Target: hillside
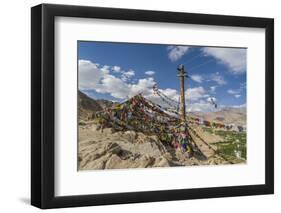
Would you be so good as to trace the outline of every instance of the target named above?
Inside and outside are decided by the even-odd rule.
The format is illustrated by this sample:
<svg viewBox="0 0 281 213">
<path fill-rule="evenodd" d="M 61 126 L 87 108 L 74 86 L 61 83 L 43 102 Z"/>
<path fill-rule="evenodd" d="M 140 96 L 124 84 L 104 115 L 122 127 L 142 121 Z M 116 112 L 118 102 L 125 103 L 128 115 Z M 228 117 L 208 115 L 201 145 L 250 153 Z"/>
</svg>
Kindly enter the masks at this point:
<svg viewBox="0 0 281 213">
<path fill-rule="evenodd" d="M 146 135 L 141 132 L 130 131 L 118 132 L 112 131 L 112 128 L 106 128 L 101 130 L 94 124 L 87 124 L 87 125 L 79 128 L 79 152 L 78 154 L 79 170 L 113 169 L 138 168 L 164 167 L 181 166 L 212 165 L 217 165 L 228 164 L 230 163 L 223 158 L 216 154 L 207 159 L 200 155 L 195 153 L 193 157 L 188 157 L 186 152 L 184 153 L 178 149 L 166 145 L 160 141 L 157 135 Z"/>
<path fill-rule="evenodd" d="M 145 98 L 140 94 L 134 96 L 122 103 L 116 103 L 102 102 L 112 107 L 101 106 L 98 100 L 92 100 L 84 94 L 80 92 L 81 98 L 80 108 L 82 112 L 86 112 L 90 115 L 91 122 L 84 122 L 83 125 L 79 125 L 79 152 L 78 156 L 79 164 L 79 170 L 98 169 L 134 168 L 155 167 L 183 166 L 192 165 L 208 165 L 223 164 L 242 163 L 246 160 L 232 155 L 232 151 L 237 151 L 232 142 L 236 140 L 238 136 L 235 135 L 230 139 L 224 136 L 229 134 L 224 127 L 219 130 L 199 123 L 196 119 L 190 120 L 186 123 L 181 121 L 178 115 L 171 114 L 165 108 L 150 101 Z M 224 109 L 223 111 L 212 114 L 203 114 L 208 118 L 221 116 L 230 120 L 231 119 L 243 117 L 243 110 Z M 227 143 L 222 145 L 222 148 L 217 149 L 223 142 Z M 223 149 L 227 151 L 228 155 L 221 151 Z M 87 106 L 87 110 L 83 109 L 82 106 Z M 241 133 L 231 133 L 239 135 Z"/>
<path fill-rule="evenodd" d="M 205 120 L 219 122 L 221 122 L 225 124 L 233 124 L 231 123 L 238 125 L 246 125 L 246 108 L 244 107 L 238 108 L 226 107 L 219 111 L 215 112 L 197 112 L 191 113 L 198 117 L 200 117 L 204 119 Z"/>
<path fill-rule="evenodd" d="M 88 96 L 84 93 L 79 90 L 78 93 L 78 101 L 79 115 L 79 119 L 82 120 L 86 121 L 87 120 L 91 120 L 94 113 L 116 106 L 119 103 L 110 101 L 109 100 L 99 99 L 96 100 Z"/>
<path fill-rule="evenodd" d="M 87 96 L 87 95 L 80 91 L 78 91 L 78 100 L 79 118 L 81 120 L 87 120 L 91 119 L 92 116 L 94 112 L 100 111 L 103 109 L 98 102 Z"/>
<path fill-rule="evenodd" d="M 117 104 L 119 104 L 108 100 L 102 99 L 97 99 L 96 102 L 100 105 L 102 109 L 110 108 L 116 105 Z"/>
</svg>

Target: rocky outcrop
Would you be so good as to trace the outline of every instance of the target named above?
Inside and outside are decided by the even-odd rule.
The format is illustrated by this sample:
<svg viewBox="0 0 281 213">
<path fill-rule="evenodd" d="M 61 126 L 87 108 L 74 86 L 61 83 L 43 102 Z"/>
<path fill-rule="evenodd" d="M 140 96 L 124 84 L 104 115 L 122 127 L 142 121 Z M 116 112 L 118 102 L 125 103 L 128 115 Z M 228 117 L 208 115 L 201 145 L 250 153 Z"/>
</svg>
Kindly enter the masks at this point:
<svg viewBox="0 0 281 213">
<path fill-rule="evenodd" d="M 110 169 L 142 168 L 157 167 L 185 166 L 188 165 L 205 165 L 226 164 L 230 163 L 216 155 L 215 155 L 207 160 L 202 158 L 202 156 L 196 156 L 189 158 L 185 154 L 178 150 L 165 146 L 158 140 L 157 136 L 153 135 L 147 136 L 140 132 L 131 131 L 111 133 L 113 131 L 109 128 L 102 130 L 97 130 L 95 125 L 93 124 L 87 128 L 79 128 L 79 170 Z"/>
</svg>

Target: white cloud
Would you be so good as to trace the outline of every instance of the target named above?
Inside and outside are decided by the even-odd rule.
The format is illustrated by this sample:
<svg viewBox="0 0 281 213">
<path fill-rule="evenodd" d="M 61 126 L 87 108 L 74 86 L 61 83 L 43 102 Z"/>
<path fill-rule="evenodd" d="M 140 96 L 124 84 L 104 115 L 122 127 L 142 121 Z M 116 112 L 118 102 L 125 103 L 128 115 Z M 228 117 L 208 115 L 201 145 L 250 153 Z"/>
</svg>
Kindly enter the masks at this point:
<svg viewBox="0 0 281 213">
<path fill-rule="evenodd" d="M 203 77 L 200 75 L 191 75 L 190 78 L 194 81 L 200 83 L 204 82 L 203 81 Z"/>
<path fill-rule="evenodd" d="M 152 87 L 156 83 L 152 77 L 140 79 L 134 84 L 125 82 L 129 79 L 135 75 L 135 71 L 131 69 L 127 71 L 120 71 L 120 76 L 118 77 L 110 73 L 110 68 L 114 73 L 113 68 L 115 71 L 117 66 L 111 67 L 107 65 L 101 67 L 96 65 L 97 64 L 87 60 L 79 60 L 79 89 L 92 89 L 99 93 L 106 93 L 111 95 L 112 97 L 120 99 L 124 99 L 128 97 L 131 97 L 139 93 L 143 93 L 145 95 L 149 95 L 153 93 Z"/>
<path fill-rule="evenodd" d="M 220 85 L 225 85 L 227 83 L 223 76 L 219 75 L 218 71 L 217 73 L 213 74 L 210 76 L 210 80 L 215 82 L 219 85 L 222 86 Z"/>
<path fill-rule="evenodd" d="M 156 83 L 153 78 L 151 78 L 139 79 L 137 83 L 136 84 L 132 84 L 124 82 L 121 78 L 118 78 L 112 75 L 106 75 L 101 81 L 101 83 L 95 88 L 94 88 L 97 92 L 102 93 L 108 93 L 115 98 L 122 99 L 130 98 L 131 97 L 136 95 L 140 93 L 145 96 L 151 95 L 153 93 L 152 88 L 155 83 Z"/>
<path fill-rule="evenodd" d="M 172 100 L 176 102 L 179 102 L 179 98 L 180 96 L 177 90 L 169 88 L 165 88 L 167 89 L 160 89 L 160 93 L 161 92 Z"/>
<path fill-rule="evenodd" d="M 155 74 L 155 72 L 151 70 L 145 72 L 146 75 L 150 75 L 150 76 Z"/>
<path fill-rule="evenodd" d="M 119 66 L 114 66 L 113 65 L 112 70 L 117 73 L 121 71 L 121 67 Z"/>
<path fill-rule="evenodd" d="M 168 52 L 168 56 L 171 61 L 173 61 L 173 62 L 178 60 L 188 51 L 189 47 L 185 46 L 168 46 L 167 48 Z"/>
<path fill-rule="evenodd" d="M 202 48 L 203 53 L 205 53 L 205 55 L 214 57 L 215 58 L 220 62 L 224 64 L 228 67 L 230 72 L 234 74 L 238 74 L 246 72 L 246 49 L 238 48 L 222 48 L 208 47 L 204 47 L 206 48 Z"/>
<path fill-rule="evenodd" d="M 177 101 L 178 101 L 178 97 L 179 97 L 177 90 L 169 88 L 165 89 L 160 89 L 160 93 L 161 92 L 163 93 L 171 99 Z"/>
<path fill-rule="evenodd" d="M 213 101 L 215 102 L 218 100 L 214 97 L 210 96 L 204 88 L 200 86 L 201 87 L 196 87 L 187 89 L 186 94 L 186 104 L 187 112 L 194 112 L 199 111 L 204 112 L 217 111 L 218 109 L 214 107 Z"/>
<path fill-rule="evenodd" d="M 105 94 L 109 94 L 113 97 L 119 99 L 126 99 L 131 97 L 140 93 L 145 97 L 154 102 L 163 106 L 170 107 L 166 105 L 159 96 L 155 95 L 152 88 L 156 83 L 152 77 L 145 78 L 136 80 L 134 83 L 127 83 L 127 79 L 135 75 L 135 73 L 132 69 L 126 72 L 121 70 L 119 77 L 114 75 L 109 72 L 110 68 L 114 74 L 113 67 L 111 67 L 106 65 L 99 68 L 95 63 L 85 60 L 79 60 L 79 89 L 92 89 L 99 93 Z M 168 88 L 159 90 L 172 100 L 178 101 L 179 94 L 178 94 L 177 90 Z"/>
<path fill-rule="evenodd" d="M 130 79 L 135 75 L 135 71 L 131 69 L 128 71 L 120 71 L 122 72 L 121 77 L 122 80 L 124 81 L 128 81 Z"/>
<path fill-rule="evenodd" d="M 98 66 L 94 63 L 90 61 L 83 60 L 79 60 L 79 89 L 90 89 L 94 90 L 99 93 L 108 94 L 114 98 L 123 100 L 131 97 L 140 93 L 146 98 L 156 103 L 165 107 L 171 107 L 158 96 L 154 93 L 152 88 L 156 83 L 153 77 L 150 77 L 136 80 L 135 83 L 130 82 L 130 83 L 123 79 L 122 78 L 122 71 L 120 71 L 120 75 L 116 76 L 109 72 L 108 70 L 111 70 L 111 72 L 115 73 L 110 66 Z M 213 106 L 208 99 L 210 96 L 204 88 L 201 85 L 200 87 L 188 88 L 186 91 L 186 101 L 187 111 L 209 111 L 213 110 Z M 178 103 L 179 100 L 179 92 L 175 89 L 168 88 L 164 89 L 159 88 L 160 92 L 161 92 L 171 99 Z M 175 108 L 177 105 L 175 102 L 174 104 Z M 133 74 L 129 74 L 129 76 L 133 76 Z"/>
<path fill-rule="evenodd" d="M 122 74 L 122 75 L 128 77 L 126 78 L 130 78 L 134 76 L 135 75 L 135 71 L 131 69 L 128 71 L 124 71 Z"/>
<path fill-rule="evenodd" d="M 240 87 L 237 89 L 228 89 L 227 92 L 228 94 L 232 95 L 236 98 L 240 98 L 241 97 L 241 93 L 246 89 L 246 83 L 240 83 Z"/>
<path fill-rule="evenodd" d="M 211 93 L 213 93 L 213 95 L 216 91 L 217 86 L 211 86 L 210 89 Z"/>
<path fill-rule="evenodd" d="M 218 100 L 214 97 L 208 97 L 207 100 L 208 102 L 212 103 L 217 101 Z"/>
<path fill-rule="evenodd" d="M 246 82 L 242 82 L 244 83 L 240 83 L 240 88 L 241 90 L 246 89 L 246 85 L 247 87 Z"/>
<path fill-rule="evenodd" d="M 108 93 L 115 98 L 123 99 L 127 96 L 129 92 L 129 88 L 127 84 L 125 82 L 118 78 L 112 75 L 105 75 L 99 84 L 94 88 L 97 92 L 102 93 Z"/>
<path fill-rule="evenodd" d="M 110 71 L 110 66 L 106 65 L 105 65 L 101 68 L 100 69 L 103 74 L 108 74 Z"/>
<path fill-rule="evenodd" d="M 186 99 L 188 100 L 195 101 L 205 97 L 206 97 L 210 96 L 206 93 L 205 89 L 201 86 L 200 87 L 188 88 L 186 91 Z"/>
<path fill-rule="evenodd" d="M 152 93 L 152 88 L 156 83 L 152 77 L 148 77 L 150 78 L 141 79 L 140 78 L 136 84 L 130 84 L 129 86 L 130 90 L 129 95 L 130 97 L 140 93 L 142 93 L 144 96 L 149 95 Z"/>
<path fill-rule="evenodd" d="M 245 102 L 244 104 L 238 105 L 233 105 L 230 107 L 235 108 L 243 108 L 247 106 Z"/>
<path fill-rule="evenodd" d="M 79 74 L 79 88 L 84 89 L 88 89 L 96 87 L 96 86 L 104 75 L 105 75 L 107 71 L 107 70 L 105 69 L 109 67 L 103 67 L 102 69 L 98 68 L 98 65 L 88 60 L 79 60 L 79 68 L 78 66 Z"/>
<path fill-rule="evenodd" d="M 173 107 L 169 104 L 166 103 L 168 102 L 163 101 L 160 97 L 153 92 L 153 90 L 150 90 L 150 94 L 148 94 L 144 95 L 144 97 L 153 102 L 164 107 L 171 108 L 175 107 L 174 108 L 174 110 L 177 106 L 178 105 L 174 102 L 172 103 Z M 179 95 L 177 90 L 169 88 L 165 88 L 167 89 L 159 89 L 159 91 L 168 97 L 168 98 L 177 102 L 179 101 Z"/>
<path fill-rule="evenodd" d="M 238 90 L 228 89 L 227 92 L 229 94 L 234 94 L 232 95 L 236 94 L 239 94 L 240 93 L 240 89 Z"/>
<path fill-rule="evenodd" d="M 218 110 L 209 102 L 204 100 L 201 100 L 201 101 L 193 103 L 187 104 L 187 112 L 209 112 Z"/>
</svg>

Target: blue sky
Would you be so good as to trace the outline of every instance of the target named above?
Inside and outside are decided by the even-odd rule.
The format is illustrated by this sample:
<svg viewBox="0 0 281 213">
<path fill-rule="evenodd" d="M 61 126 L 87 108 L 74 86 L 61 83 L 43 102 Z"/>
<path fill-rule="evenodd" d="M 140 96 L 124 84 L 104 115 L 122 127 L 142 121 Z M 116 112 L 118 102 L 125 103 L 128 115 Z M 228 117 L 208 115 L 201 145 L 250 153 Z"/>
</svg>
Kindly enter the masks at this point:
<svg viewBox="0 0 281 213">
<path fill-rule="evenodd" d="M 106 42 L 92 42 L 78 41 L 78 48 L 79 89 L 95 99 L 107 99 L 117 101 L 122 101 L 140 92 L 146 97 L 151 100 L 161 104 L 161 100 L 153 93 L 152 87 L 156 82 L 158 88 L 166 95 L 172 99 L 178 100 L 179 90 L 179 80 L 177 76 L 177 67 L 180 63 L 185 65 L 185 69 L 190 78 L 185 81 L 186 97 L 186 101 L 189 111 L 207 111 L 212 110 L 211 98 L 215 99 L 219 106 L 244 106 L 246 103 L 246 56 L 247 50 L 240 48 L 226 48 L 210 47 L 151 44 L 116 43 Z"/>
</svg>

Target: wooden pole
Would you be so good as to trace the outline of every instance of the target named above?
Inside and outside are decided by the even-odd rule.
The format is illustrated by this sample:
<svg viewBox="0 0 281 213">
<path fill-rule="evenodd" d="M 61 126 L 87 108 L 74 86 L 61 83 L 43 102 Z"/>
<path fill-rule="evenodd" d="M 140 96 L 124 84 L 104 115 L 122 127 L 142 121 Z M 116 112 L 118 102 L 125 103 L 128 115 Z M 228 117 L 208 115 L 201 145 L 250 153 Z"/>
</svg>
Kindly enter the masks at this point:
<svg viewBox="0 0 281 213">
<path fill-rule="evenodd" d="M 180 79 L 180 111 L 181 119 L 184 123 L 186 121 L 186 117 L 185 100 L 185 87 L 184 82 L 186 75 L 186 73 L 184 69 L 184 65 L 180 64 L 182 65 L 179 65 L 178 70 L 178 76 Z"/>
</svg>

